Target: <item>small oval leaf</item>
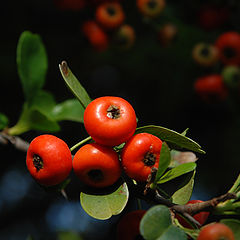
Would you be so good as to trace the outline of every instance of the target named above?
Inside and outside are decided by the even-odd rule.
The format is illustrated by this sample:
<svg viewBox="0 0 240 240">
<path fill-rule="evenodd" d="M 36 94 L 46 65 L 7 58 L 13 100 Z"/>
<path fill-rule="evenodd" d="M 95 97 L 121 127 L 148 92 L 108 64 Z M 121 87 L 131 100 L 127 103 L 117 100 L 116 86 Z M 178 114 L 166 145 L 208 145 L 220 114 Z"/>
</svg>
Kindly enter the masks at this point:
<svg viewBox="0 0 240 240">
<path fill-rule="evenodd" d="M 60 64 L 59 65 L 60 71 L 62 75 L 65 82 L 74 95 L 75 95 L 80 102 L 83 107 L 86 108 L 87 106 L 91 101 L 91 100 L 87 92 L 86 91 L 75 76 L 74 75 L 69 68 L 65 60 Z"/>
<path fill-rule="evenodd" d="M 171 221 L 171 217 L 169 209 L 166 206 L 162 205 L 158 205 L 149 209 L 144 215 L 140 223 L 140 232 L 144 239 L 149 240 L 155 240 L 165 232 L 172 223 Z"/>
<path fill-rule="evenodd" d="M 87 214 L 94 218 L 101 220 L 109 219 L 112 215 L 116 215 L 120 213 L 125 207 L 127 203 L 129 194 L 128 189 L 126 183 L 124 183 L 114 192 L 108 195 L 92 195 L 86 194 L 82 192 L 80 195 L 80 202 L 83 208 Z"/>
<path fill-rule="evenodd" d="M 179 165 L 178 166 L 173 168 L 168 171 L 162 176 L 158 182 L 158 184 L 164 183 L 178 177 L 182 175 L 190 172 L 196 169 L 196 163 L 192 162 L 188 163 L 186 163 Z"/>
<path fill-rule="evenodd" d="M 2 113 L 0 113 L 0 130 L 4 129 L 6 126 L 7 128 L 7 126 L 9 122 L 9 121 L 6 115 Z"/>
<path fill-rule="evenodd" d="M 201 153 L 205 153 L 201 148 L 201 146 L 197 143 L 191 139 L 187 137 L 182 134 L 176 132 L 172 130 L 159 126 L 152 125 L 148 125 L 143 127 L 137 128 L 136 133 L 146 132 L 154 135 L 158 137 L 163 141 L 166 141 L 167 143 L 182 149 L 187 149 L 196 152 Z"/>
<path fill-rule="evenodd" d="M 159 165 L 158 169 L 155 179 L 155 181 L 153 182 L 157 183 L 157 182 L 168 167 L 171 161 L 171 154 L 169 149 L 166 143 L 164 142 L 163 142 L 160 154 Z"/>
<path fill-rule="evenodd" d="M 34 34 L 29 31 L 24 31 L 21 35 L 18 42 L 17 49 L 17 62 L 18 72 L 22 85 L 25 98 L 29 102 L 31 102 L 36 92 L 41 89 L 44 84 L 48 66 L 48 62 L 47 55 L 44 45 L 39 35 L 38 34 Z"/>
<path fill-rule="evenodd" d="M 162 235 L 155 240 L 187 240 L 187 236 L 183 230 L 173 225 L 170 225 Z"/>
<path fill-rule="evenodd" d="M 192 176 L 192 177 L 187 184 L 175 192 L 172 196 L 172 201 L 173 203 L 182 205 L 187 203 L 190 199 L 191 198 L 194 184 L 195 170 L 194 173 Z"/>
<path fill-rule="evenodd" d="M 52 114 L 53 119 L 54 119 L 57 121 L 69 120 L 70 121 L 80 122 L 83 123 L 83 119 L 84 109 L 77 99 L 69 99 L 65 101 L 56 105 L 53 109 L 51 114 Z"/>
</svg>

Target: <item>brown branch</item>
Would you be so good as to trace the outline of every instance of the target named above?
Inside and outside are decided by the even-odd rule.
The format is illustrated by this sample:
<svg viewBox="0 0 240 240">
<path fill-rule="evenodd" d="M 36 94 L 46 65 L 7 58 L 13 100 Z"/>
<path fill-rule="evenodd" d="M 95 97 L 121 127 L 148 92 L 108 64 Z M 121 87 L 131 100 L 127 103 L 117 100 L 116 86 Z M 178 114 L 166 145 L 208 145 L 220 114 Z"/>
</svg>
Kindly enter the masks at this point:
<svg viewBox="0 0 240 240">
<path fill-rule="evenodd" d="M 27 152 L 29 145 L 30 144 L 19 137 L 15 136 L 13 136 L 9 135 L 4 132 L 0 132 L 0 144 L 4 145 L 8 145 L 9 143 L 13 145 L 16 149 L 24 152 Z"/>
<path fill-rule="evenodd" d="M 210 212 L 220 203 L 232 199 L 236 199 L 236 195 L 233 193 L 227 193 L 225 194 L 214 198 L 210 200 L 198 203 L 191 204 L 185 205 L 176 205 L 172 207 L 173 210 L 179 213 L 187 213 L 191 215 L 194 215 L 200 212 L 205 212 L 203 211 Z"/>
</svg>

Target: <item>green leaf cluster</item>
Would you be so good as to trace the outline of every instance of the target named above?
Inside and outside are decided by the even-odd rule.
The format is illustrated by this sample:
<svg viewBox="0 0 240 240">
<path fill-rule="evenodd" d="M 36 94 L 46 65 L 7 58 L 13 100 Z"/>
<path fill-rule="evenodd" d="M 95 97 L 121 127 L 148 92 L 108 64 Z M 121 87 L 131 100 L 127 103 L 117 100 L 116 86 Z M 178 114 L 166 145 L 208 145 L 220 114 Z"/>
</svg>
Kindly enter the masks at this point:
<svg viewBox="0 0 240 240">
<path fill-rule="evenodd" d="M 68 99 L 60 103 L 56 103 L 53 95 L 43 89 L 46 79 L 48 64 L 47 52 L 41 38 L 38 34 L 34 34 L 29 31 L 24 31 L 20 36 L 17 47 L 17 56 L 16 58 L 19 77 L 22 85 L 25 101 L 18 121 L 15 126 L 9 128 L 9 134 L 14 135 L 18 135 L 30 130 L 34 130 L 50 132 L 55 132 L 60 130 L 59 122 L 65 120 L 74 121 L 82 123 L 83 121 L 83 117 L 84 109 L 90 98 L 79 82 L 73 86 L 76 92 L 81 92 L 81 96 L 78 95 L 78 98 Z M 6 127 L 8 121 L 0 114 L 0 129 Z M 73 82 L 72 77 L 66 81 Z"/>
</svg>

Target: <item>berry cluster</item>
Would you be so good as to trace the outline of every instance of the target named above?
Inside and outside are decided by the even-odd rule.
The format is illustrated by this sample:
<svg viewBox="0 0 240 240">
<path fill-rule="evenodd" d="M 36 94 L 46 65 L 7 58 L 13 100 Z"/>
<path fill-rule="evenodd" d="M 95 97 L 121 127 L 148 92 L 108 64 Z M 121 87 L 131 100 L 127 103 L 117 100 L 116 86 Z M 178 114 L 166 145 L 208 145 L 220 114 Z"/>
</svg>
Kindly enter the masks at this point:
<svg viewBox="0 0 240 240">
<path fill-rule="evenodd" d="M 110 186 L 117 182 L 121 175 L 123 169 L 128 176 L 137 181 L 146 181 L 153 167 L 158 168 L 158 165 L 162 143 L 162 141 L 157 137 L 148 133 L 141 133 L 135 134 L 137 123 L 135 111 L 129 102 L 119 97 L 106 96 L 95 99 L 86 108 L 84 114 L 84 125 L 86 130 L 94 142 L 83 145 L 75 154 L 72 162 L 72 157 L 69 147 L 60 139 L 51 135 L 40 135 L 31 142 L 27 154 L 27 166 L 29 171 L 35 180 L 42 185 L 49 186 L 61 183 L 69 174 L 72 168 L 79 179 L 88 186 L 100 188 Z M 121 151 L 115 147 L 123 144 Z"/>
<path fill-rule="evenodd" d="M 81 31 L 88 42 L 96 51 L 104 51 L 112 44 L 123 49 L 128 49 L 135 43 L 136 35 L 134 24 L 128 24 L 127 11 L 124 4 L 119 0 L 69 0 L 53 0 L 55 4 L 60 10 L 75 11 L 83 11 L 89 12 L 89 16 L 81 22 Z M 144 19 L 155 19 L 160 16 L 165 8 L 165 0 L 137 0 L 135 4 L 135 8 L 138 14 Z M 163 45 L 165 45 L 172 40 L 176 33 L 176 27 L 174 26 L 166 24 L 166 26 L 163 26 L 157 34 L 160 41 Z"/>
<path fill-rule="evenodd" d="M 212 73 L 198 78 L 194 84 L 194 88 L 197 94 L 204 100 L 208 102 L 217 101 L 221 101 L 226 100 L 230 92 L 239 95 L 240 85 L 240 72 L 239 68 L 240 64 L 240 34 L 237 32 L 231 31 L 233 32 L 227 32 L 222 34 L 216 39 L 215 44 L 201 43 L 197 44 L 193 49 L 192 55 L 196 63 L 204 67 L 213 67 L 219 64 L 221 71 L 216 73 Z"/>
</svg>

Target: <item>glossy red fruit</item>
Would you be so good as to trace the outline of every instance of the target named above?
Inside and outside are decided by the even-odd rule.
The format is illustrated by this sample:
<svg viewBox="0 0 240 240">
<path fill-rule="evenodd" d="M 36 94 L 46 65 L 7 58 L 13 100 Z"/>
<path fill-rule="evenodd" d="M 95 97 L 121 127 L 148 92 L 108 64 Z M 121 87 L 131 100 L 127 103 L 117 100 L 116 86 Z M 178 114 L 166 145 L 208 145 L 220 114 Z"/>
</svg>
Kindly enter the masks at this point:
<svg viewBox="0 0 240 240">
<path fill-rule="evenodd" d="M 165 5 L 165 0 L 137 0 L 136 5 L 137 3 L 137 7 L 143 16 L 149 17 L 153 18 L 159 16 L 162 12 L 164 10 L 166 3 Z"/>
<path fill-rule="evenodd" d="M 127 141 L 134 133 L 137 125 L 135 112 L 131 104 L 122 98 L 118 97 L 110 96 L 106 96 L 104 97 L 100 97 L 94 100 L 89 104 L 85 110 L 84 115 L 84 125 L 86 130 L 93 140 L 100 144 L 108 146 L 115 146 Z"/>
<path fill-rule="evenodd" d="M 109 43 L 108 36 L 103 30 L 95 21 L 90 20 L 85 22 L 84 22 L 82 26 L 82 31 L 85 36 L 89 42 L 93 47 L 95 49 L 98 51 L 103 51 L 107 49 Z"/>
<path fill-rule="evenodd" d="M 30 144 L 27 153 L 26 163 L 28 170 L 34 179 L 40 184 L 45 186 L 49 186 L 56 185 L 60 183 L 66 179 L 70 172 L 72 168 L 72 156 L 70 150 L 65 142 L 56 136 L 45 134 L 46 135 L 41 135 L 35 138 Z"/>
<path fill-rule="evenodd" d="M 122 151 L 121 156 L 121 162 L 125 172 L 129 177 L 134 179 L 137 181 L 146 181 L 153 167 L 158 168 L 160 153 L 162 145 L 162 141 L 157 137 L 151 134 L 147 133 L 140 133 L 133 136 L 125 145 Z"/>
<path fill-rule="evenodd" d="M 119 160 L 118 155 L 112 148 L 99 145 L 95 143 L 90 143 L 92 144 L 87 144 L 80 148 L 75 155 L 73 159 L 73 169 L 77 177 L 88 186 L 99 188 L 110 186 L 114 184 L 120 177 L 121 173 L 121 169 Z"/>
<path fill-rule="evenodd" d="M 197 79 L 194 84 L 194 89 L 195 91 L 199 96 L 201 98 L 205 101 L 210 103 L 211 102 L 222 101 L 226 99 L 228 95 L 228 92 L 225 85 L 224 85 L 222 77 L 220 74 L 211 74 L 213 75 L 208 75 Z"/>
<path fill-rule="evenodd" d="M 234 235 L 232 231 L 229 227 L 224 224 L 220 223 L 212 223 L 203 227 L 200 232 L 198 236 L 197 240 L 235 240 Z"/>
<path fill-rule="evenodd" d="M 195 218 L 193 219 L 197 220 L 202 226 L 205 223 L 209 215 L 209 212 L 201 212 L 192 216 Z M 186 228 L 194 229 L 193 228 L 193 227 L 179 215 L 176 215 L 176 217 L 181 225 Z M 186 204 L 191 204 L 204 202 L 200 200 L 191 200 Z"/>
<path fill-rule="evenodd" d="M 216 41 L 215 44 L 219 51 L 219 57 L 223 64 L 230 65 L 239 65 L 240 63 L 240 34 L 237 32 L 226 32 L 219 36 Z"/>
<path fill-rule="evenodd" d="M 194 46 L 192 53 L 193 60 L 198 64 L 205 67 L 209 67 L 214 65 L 218 62 L 219 58 L 219 54 L 218 50 L 214 45 L 205 43 L 199 43 Z"/>
<path fill-rule="evenodd" d="M 146 210 L 135 210 L 124 215 L 121 218 L 117 226 L 117 240 L 128 240 L 143 239 L 140 234 L 140 222 L 143 216 L 146 212 Z"/>
<path fill-rule="evenodd" d="M 110 30 L 115 29 L 120 26 L 123 22 L 125 18 L 125 14 L 122 7 L 120 3 L 116 2 L 105 2 L 107 3 L 100 4 L 96 9 L 95 18 L 96 16 L 96 21 L 103 27 Z"/>
</svg>

